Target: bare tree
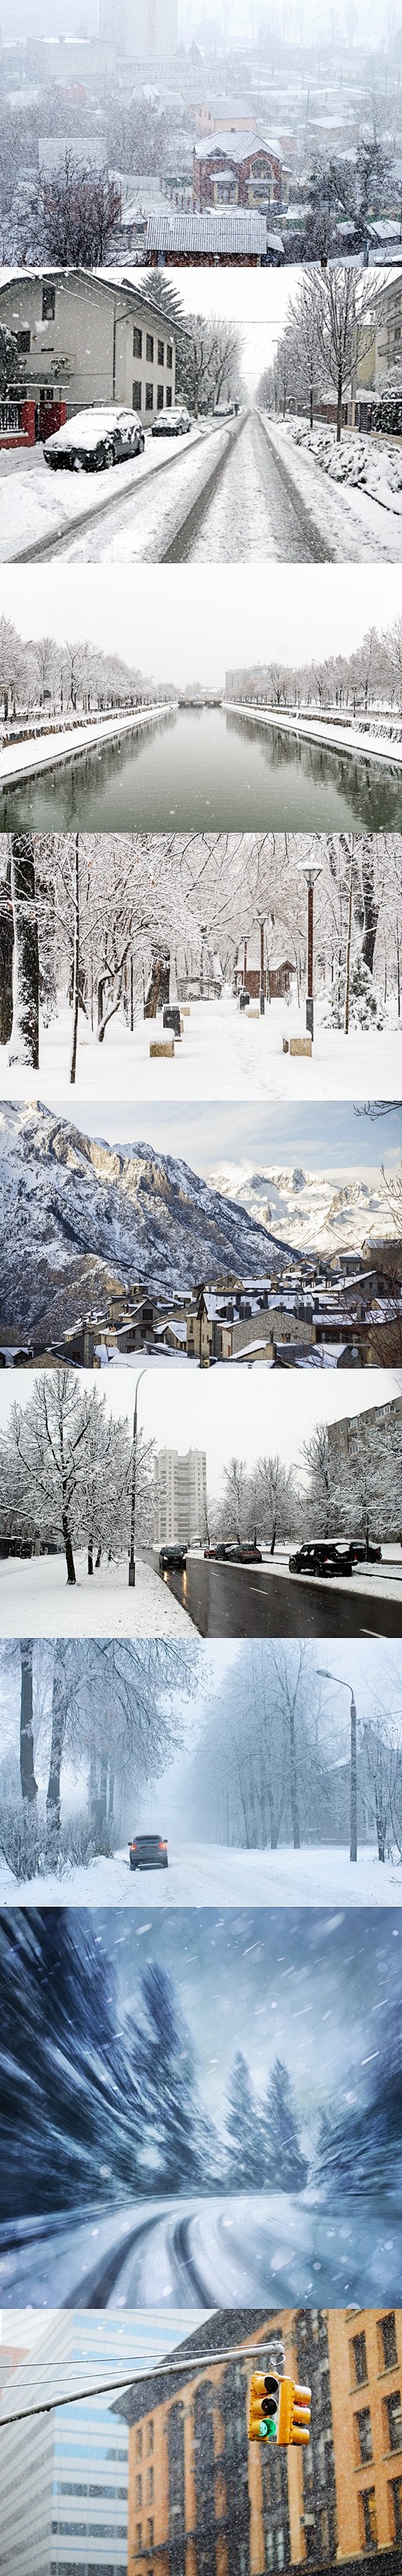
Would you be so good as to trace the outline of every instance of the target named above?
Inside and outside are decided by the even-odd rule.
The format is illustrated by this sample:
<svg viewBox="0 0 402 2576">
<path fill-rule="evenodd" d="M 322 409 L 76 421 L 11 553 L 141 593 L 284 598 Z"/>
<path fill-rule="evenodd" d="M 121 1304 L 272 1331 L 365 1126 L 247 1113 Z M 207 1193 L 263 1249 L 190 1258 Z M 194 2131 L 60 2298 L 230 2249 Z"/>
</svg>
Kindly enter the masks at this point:
<svg viewBox="0 0 402 2576">
<path fill-rule="evenodd" d="M 107 169 L 98 171 L 90 164 L 80 163 L 77 157 L 77 146 L 67 145 L 59 169 L 41 180 L 39 199 L 39 217 L 44 251 L 48 258 L 63 267 L 92 268 L 103 265 L 110 240 L 120 218 L 121 196 L 119 184 L 109 176 Z"/>
</svg>

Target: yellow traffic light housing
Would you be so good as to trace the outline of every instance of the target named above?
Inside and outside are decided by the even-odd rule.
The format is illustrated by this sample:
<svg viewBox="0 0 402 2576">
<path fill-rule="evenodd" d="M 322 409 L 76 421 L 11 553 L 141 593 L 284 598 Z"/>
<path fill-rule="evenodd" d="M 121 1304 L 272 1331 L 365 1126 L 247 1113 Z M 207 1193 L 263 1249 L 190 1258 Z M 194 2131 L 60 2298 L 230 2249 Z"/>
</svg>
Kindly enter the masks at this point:
<svg viewBox="0 0 402 2576">
<path fill-rule="evenodd" d="M 301 2386 L 284 2377 L 279 2384 L 279 2397 L 277 2439 L 279 2445 L 305 2445 L 309 2443 L 311 2422 L 311 2388 Z"/>
<path fill-rule="evenodd" d="M 310 2438 L 311 2412 L 311 2390 L 300 2386 L 289 2379 L 280 2377 L 274 2372 L 264 2374 L 255 2372 L 251 2377 L 248 2431 L 249 2440 L 272 2439 L 280 2446 L 307 2445 Z"/>
<path fill-rule="evenodd" d="M 251 2380 L 248 2434 L 249 2440 L 277 2439 L 277 2426 L 280 2383 L 278 2375 L 273 2373 L 254 2373 Z"/>
</svg>

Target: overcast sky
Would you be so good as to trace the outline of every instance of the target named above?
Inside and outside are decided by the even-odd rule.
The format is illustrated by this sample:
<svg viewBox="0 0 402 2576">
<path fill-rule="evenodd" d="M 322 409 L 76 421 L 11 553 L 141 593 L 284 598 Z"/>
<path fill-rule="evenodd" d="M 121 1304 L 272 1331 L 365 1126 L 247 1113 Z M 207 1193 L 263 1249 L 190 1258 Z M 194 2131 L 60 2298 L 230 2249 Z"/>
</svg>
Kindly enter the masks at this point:
<svg viewBox="0 0 402 2576">
<path fill-rule="evenodd" d="M 262 578 L 259 566 L 135 566 L 135 576 L 121 565 L 80 566 L 60 564 L 2 568 L 2 614 L 12 620 L 24 637 L 49 634 L 59 641 L 88 638 L 98 648 L 117 652 L 146 677 L 183 684 L 196 679 L 217 688 L 223 686 L 226 669 L 276 659 L 295 665 L 311 654 L 349 653 L 360 642 L 369 624 L 387 629 L 402 610 L 402 569 L 369 565 L 265 566 Z"/>
<path fill-rule="evenodd" d="M 373 1124 L 367 1116 L 357 1116 L 353 1103 L 314 1103 L 311 1107 L 302 1105 L 222 1103 L 139 1106 L 130 1101 L 96 1103 L 75 1098 L 72 1105 L 70 1092 L 55 1113 L 89 1135 L 116 1144 L 149 1143 L 153 1149 L 185 1160 L 192 1169 L 206 1175 L 223 1161 L 236 1167 L 244 1160 L 259 1169 L 302 1166 L 306 1172 L 331 1174 L 333 1181 L 362 1176 L 366 1182 L 379 1183 L 382 1163 L 390 1172 L 400 1164 L 402 1152 L 402 1106 Z M 49 1093 L 48 1106 L 54 1106 Z"/>
<path fill-rule="evenodd" d="M 240 268 L 236 270 L 183 269 L 178 280 L 177 272 L 166 270 L 166 281 L 178 292 L 184 313 L 197 313 L 231 320 L 237 324 L 242 337 L 242 371 L 249 394 L 253 396 L 263 370 L 273 364 L 277 345 L 287 321 L 290 303 L 294 304 L 303 276 L 303 269 L 297 265 L 290 268 L 269 270 Z M 382 278 L 382 272 L 375 271 L 376 293 Z M 149 275 L 144 271 L 142 280 L 149 293 Z M 138 282 L 138 272 L 128 270 L 134 285 Z M 365 293 L 367 288 L 367 274 L 363 273 Z"/>
<path fill-rule="evenodd" d="M 279 1452 L 285 1462 L 299 1465 L 302 1447 L 318 1422 L 327 1422 L 387 1400 L 401 1392 L 402 1378 L 389 1371 L 370 1370 L 369 1386 L 366 1372 L 353 1372 L 353 1389 L 345 1385 L 342 1372 L 298 1372 L 295 1392 L 292 1373 L 236 1369 L 226 1368 L 201 1373 L 169 1368 L 169 1363 L 156 1371 L 148 1367 L 141 1381 L 138 1400 L 138 1423 L 145 1436 L 154 1438 L 159 1449 L 169 1445 L 184 1453 L 192 1446 L 206 1451 L 208 1488 L 212 1496 L 219 1491 L 224 1466 L 236 1451 L 251 1471 L 259 1455 Z M 132 1418 L 137 1370 L 122 1367 L 108 1373 L 100 1391 L 113 1414 Z M 12 1405 L 17 1399 L 24 1407 L 33 1392 L 30 1371 L 5 1372 L 0 1376 L 0 1434 L 6 1427 Z M 94 1385 L 93 1377 L 77 1372 L 91 1391 Z"/>
</svg>

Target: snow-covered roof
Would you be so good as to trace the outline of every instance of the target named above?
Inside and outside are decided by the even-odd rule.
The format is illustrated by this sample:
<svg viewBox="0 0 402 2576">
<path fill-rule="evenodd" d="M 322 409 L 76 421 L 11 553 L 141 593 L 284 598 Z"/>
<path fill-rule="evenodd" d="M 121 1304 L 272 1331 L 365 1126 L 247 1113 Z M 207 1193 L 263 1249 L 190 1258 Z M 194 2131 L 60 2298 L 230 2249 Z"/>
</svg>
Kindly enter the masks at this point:
<svg viewBox="0 0 402 2576">
<path fill-rule="evenodd" d="M 268 1340 L 260 1338 L 243 1346 L 239 1351 L 232 1353 L 232 1365 L 236 1365 L 256 1357 L 259 1352 L 265 1350 L 268 1346 Z"/>
<path fill-rule="evenodd" d="M 266 252 L 267 238 L 265 219 L 259 212 L 242 208 L 211 210 L 200 213 L 175 213 L 171 211 L 150 217 L 147 228 L 146 253 L 158 251 L 206 254 L 210 252 L 232 253 L 246 258 L 252 255 L 262 257 Z"/>
<path fill-rule="evenodd" d="M 222 152 L 224 159 L 239 165 L 257 154 L 264 154 L 282 164 L 283 156 L 279 142 L 266 139 L 257 134 L 254 127 L 246 131 L 235 133 L 223 130 L 207 137 L 198 137 L 194 146 L 195 155 L 198 161 L 207 161 Z"/>
<path fill-rule="evenodd" d="M 99 171 L 104 170 L 106 159 L 105 137 L 57 135 L 59 136 L 39 136 L 38 141 L 38 158 L 39 170 L 45 177 L 60 170 L 67 155 L 70 167 L 74 167 L 77 171 L 89 167 Z"/>
</svg>

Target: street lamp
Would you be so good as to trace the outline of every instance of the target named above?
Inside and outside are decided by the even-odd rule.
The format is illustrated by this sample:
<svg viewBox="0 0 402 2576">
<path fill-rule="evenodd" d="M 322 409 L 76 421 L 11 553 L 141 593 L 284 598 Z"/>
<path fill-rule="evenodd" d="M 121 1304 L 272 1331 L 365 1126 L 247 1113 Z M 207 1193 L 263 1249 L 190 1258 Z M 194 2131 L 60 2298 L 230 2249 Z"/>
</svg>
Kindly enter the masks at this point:
<svg viewBox="0 0 402 2576">
<path fill-rule="evenodd" d="M 135 1523 L 136 1501 L 136 1459 L 138 1391 L 141 1380 L 147 1373 L 147 1369 L 143 1369 L 139 1372 L 136 1382 L 133 1427 L 133 1453 L 131 1491 L 130 1542 L 129 1569 L 129 1588 L 134 1588 L 136 1577 L 135 1552 Z"/>
<path fill-rule="evenodd" d="M 298 861 L 298 870 L 304 877 L 307 886 L 308 906 L 307 970 L 306 1025 L 307 1030 L 313 1040 L 314 1034 L 313 968 L 314 896 L 314 888 L 321 871 L 321 865 L 309 859 Z"/>
<path fill-rule="evenodd" d="M 260 933 L 260 978 L 259 1001 L 260 1014 L 264 1016 L 265 1010 L 264 977 L 264 936 L 265 914 L 258 914 L 258 918 Z"/>
<path fill-rule="evenodd" d="M 338 1686 L 346 1688 L 350 1693 L 351 1763 L 350 1806 L 350 1862 L 357 1862 L 357 1718 L 355 1698 L 352 1685 L 338 1676 L 334 1676 L 323 1668 L 316 1668 L 319 1676 L 333 1682 Z"/>
</svg>

